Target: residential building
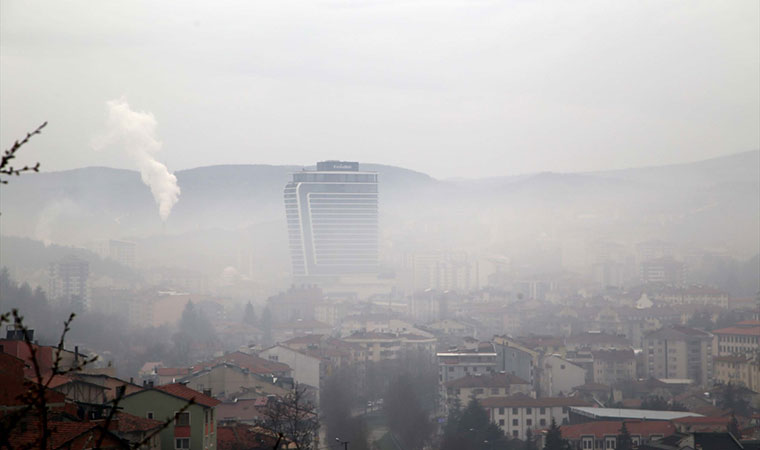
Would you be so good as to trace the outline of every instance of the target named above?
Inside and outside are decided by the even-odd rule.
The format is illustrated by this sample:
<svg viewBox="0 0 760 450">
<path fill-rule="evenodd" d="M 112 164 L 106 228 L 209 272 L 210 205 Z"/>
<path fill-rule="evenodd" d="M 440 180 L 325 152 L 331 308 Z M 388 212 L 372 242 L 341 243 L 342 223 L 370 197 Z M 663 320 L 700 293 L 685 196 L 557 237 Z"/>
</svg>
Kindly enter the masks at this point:
<svg viewBox="0 0 760 450">
<path fill-rule="evenodd" d="M 378 362 L 384 360 L 397 359 L 402 347 L 402 339 L 396 333 L 372 332 L 362 332 L 360 331 L 343 338 L 345 342 L 356 344 L 363 348 L 368 361 Z"/>
<path fill-rule="evenodd" d="M 99 256 L 110 259 L 128 267 L 135 267 L 136 263 L 136 244 L 132 242 L 109 239 L 110 240 L 100 240 L 93 243 L 92 248 Z"/>
<path fill-rule="evenodd" d="M 557 355 L 548 355 L 541 358 L 540 363 L 539 390 L 539 395 L 548 397 L 566 395 L 570 393 L 575 387 L 585 384 L 586 374 L 586 370 Z"/>
<path fill-rule="evenodd" d="M 89 273 L 89 264 L 87 261 L 75 256 L 67 256 L 61 260 L 50 264 L 48 272 L 48 290 L 47 294 L 49 298 L 63 305 L 72 307 L 76 311 L 86 311 L 89 307 L 90 296 Z"/>
<path fill-rule="evenodd" d="M 270 393 L 283 394 L 287 392 L 284 388 L 276 386 L 273 377 L 254 373 L 250 370 L 228 362 L 219 362 L 213 365 L 205 367 L 181 378 L 177 381 L 188 387 L 209 396 L 217 398 L 225 398 L 235 395 L 239 396 L 251 392 L 257 392 L 263 395 Z"/>
<path fill-rule="evenodd" d="M 520 439 L 525 439 L 528 428 L 533 431 L 547 428 L 553 420 L 558 424 L 568 424 L 570 407 L 588 405 L 585 401 L 575 397 L 556 397 L 534 398 L 524 395 L 517 395 L 509 397 L 493 397 L 484 399 L 480 403 L 486 409 L 492 422 L 499 426 L 508 436 Z"/>
<path fill-rule="evenodd" d="M 485 342 L 480 342 L 476 348 L 470 349 L 454 349 L 444 352 L 440 352 L 436 354 L 438 360 L 439 370 L 439 382 L 442 388 L 447 382 L 470 375 L 487 374 L 497 372 L 497 359 L 498 355 L 494 350 L 493 344 Z"/>
<path fill-rule="evenodd" d="M 284 197 L 293 275 L 295 279 L 303 282 L 309 279 L 376 272 L 378 261 L 378 184 L 377 173 L 360 171 L 358 162 L 324 161 L 317 163 L 316 170 L 305 170 L 292 174 L 292 178 L 284 188 Z"/>
<path fill-rule="evenodd" d="M 673 305 L 683 305 L 714 306 L 724 308 L 728 307 L 729 298 L 726 292 L 713 288 L 705 286 L 691 286 L 684 288 L 666 288 L 654 295 L 655 299 L 662 302 Z"/>
<path fill-rule="evenodd" d="M 593 382 L 608 385 L 613 385 L 618 383 L 631 381 L 636 379 L 636 358 L 633 350 L 630 349 L 626 350 L 601 350 L 592 352 L 593 360 Z"/>
<path fill-rule="evenodd" d="M 321 385 L 321 381 L 327 376 L 329 361 L 325 361 L 321 357 L 313 355 L 279 344 L 263 350 L 259 353 L 259 357 L 283 364 L 287 364 L 292 370 L 293 378 L 297 383 L 307 385 L 319 389 Z"/>
<path fill-rule="evenodd" d="M 640 272 L 641 280 L 644 284 L 657 283 L 673 286 L 683 286 L 685 277 L 685 267 L 684 263 L 671 258 L 666 257 L 648 260 L 641 263 L 640 268 Z"/>
<path fill-rule="evenodd" d="M 124 412 L 145 418 L 171 422 L 160 434 L 161 448 L 178 450 L 193 449 L 215 449 L 217 441 L 215 408 L 222 402 L 178 383 L 175 383 L 147 389 L 123 397 L 119 405 Z"/>
<path fill-rule="evenodd" d="M 539 363 L 539 353 L 525 346 L 521 343 L 505 336 L 494 336 L 492 341 L 494 349 L 497 354 L 495 370 L 513 374 L 534 384 L 536 377 L 536 373 Z"/>
<path fill-rule="evenodd" d="M 616 449 L 618 438 L 624 423 L 635 447 L 658 440 L 676 433 L 676 427 L 669 421 L 624 420 L 626 421 L 599 421 L 570 425 L 561 426 L 562 437 L 568 441 L 574 449 L 590 450 L 599 449 Z"/>
<path fill-rule="evenodd" d="M 730 383 L 736 385 L 743 386 L 755 392 L 760 392 L 760 360 L 757 356 L 752 357 L 741 355 L 730 355 L 726 356 L 713 356 L 714 368 L 713 374 L 715 382 L 726 384 Z"/>
<path fill-rule="evenodd" d="M 486 398 L 510 396 L 520 394 L 535 397 L 535 392 L 529 382 L 511 374 L 501 373 L 486 373 L 488 374 L 469 375 L 446 382 L 445 387 L 446 403 L 449 408 L 458 405 L 465 406 L 472 397 L 481 400 Z"/>
<path fill-rule="evenodd" d="M 724 356 L 733 355 L 742 355 L 753 356 L 760 353 L 760 320 L 749 320 L 742 321 L 730 327 L 713 330 L 712 332 L 715 337 L 715 349 L 718 355 Z"/>
<path fill-rule="evenodd" d="M 680 326 L 669 326 L 648 334 L 643 338 L 648 375 L 660 379 L 690 379 L 696 383 L 704 386 L 708 384 L 712 378 L 712 334 L 701 330 Z"/>
</svg>

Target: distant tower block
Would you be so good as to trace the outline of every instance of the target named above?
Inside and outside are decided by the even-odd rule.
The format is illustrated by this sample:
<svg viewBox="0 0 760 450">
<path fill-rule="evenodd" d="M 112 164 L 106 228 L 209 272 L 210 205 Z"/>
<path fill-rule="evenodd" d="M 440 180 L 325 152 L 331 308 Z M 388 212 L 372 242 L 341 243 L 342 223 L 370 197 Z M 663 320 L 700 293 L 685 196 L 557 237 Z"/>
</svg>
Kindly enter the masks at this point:
<svg viewBox="0 0 760 450">
<path fill-rule="evenodd" d="M 294 280 L 304 282 L 321 277 L 337 277 L 348 275 L 375 273 L 378 269 L 378 186 L 377 173 L 360 171 L 358 162 L 326 161 L 317 163 L 316 171 L 306 170 L 292 174 L 292 179 L 284 188 L 284 197 Z"/>
</svg>

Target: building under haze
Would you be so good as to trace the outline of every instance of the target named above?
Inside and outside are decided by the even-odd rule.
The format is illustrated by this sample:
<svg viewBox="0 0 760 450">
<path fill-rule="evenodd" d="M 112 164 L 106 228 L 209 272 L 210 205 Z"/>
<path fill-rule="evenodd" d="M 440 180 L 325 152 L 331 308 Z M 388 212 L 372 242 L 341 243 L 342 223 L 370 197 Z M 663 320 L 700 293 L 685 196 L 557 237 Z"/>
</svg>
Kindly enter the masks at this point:
<svg viewBox="0 0 760 450">
<path fill-rule="evenodd" d="M 75 256 L 67 256 L 61 260 L 50 264 L 48 274 L 48 297 L 63 305 L 69 306 L 73 307 L 76 311 L 82 311 L 88 309 L 90 292 L 89 279 L 89 263 L 86 261 Z"/>
<path fill-rule="evenodd" d="M 294 277 L 297 281 L 312 282 L 321 279 L 377 272 L 378 262 L 378 186 L 377 173 L 360 171 L 358 162 L 326 161 L 317 163 L 316 170 L 305 170 L 292 174 L 292 178 L 283 190 L 289 238 L 289 244 Z"/>
</svg>

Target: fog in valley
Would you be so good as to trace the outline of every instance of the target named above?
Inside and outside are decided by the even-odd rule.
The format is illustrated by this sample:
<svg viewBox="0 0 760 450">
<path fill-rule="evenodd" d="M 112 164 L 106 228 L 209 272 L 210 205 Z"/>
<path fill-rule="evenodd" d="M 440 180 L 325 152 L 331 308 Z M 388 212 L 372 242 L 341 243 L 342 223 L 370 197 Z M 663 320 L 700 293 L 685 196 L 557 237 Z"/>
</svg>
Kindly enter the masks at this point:
<svg viewBox="0 0 760 450">
<path fill-rule="evenodd" d="M 3 152 L 0 181 L 0 448 L 496 450 L 757 448 L 760 435 L 760 11 L 757 4 L 664 3 L 380 2 L 95 4 L 3 1 L 0 17 L 0 140 Z"/>
</svg>

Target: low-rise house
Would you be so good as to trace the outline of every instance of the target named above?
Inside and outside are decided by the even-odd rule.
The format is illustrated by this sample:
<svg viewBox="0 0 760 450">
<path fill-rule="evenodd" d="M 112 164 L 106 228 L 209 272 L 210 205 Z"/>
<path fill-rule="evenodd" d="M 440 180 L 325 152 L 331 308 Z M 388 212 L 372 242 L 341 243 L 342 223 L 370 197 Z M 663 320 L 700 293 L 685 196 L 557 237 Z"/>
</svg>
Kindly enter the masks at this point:
<svg viewBox="0 0 760 450">
<path fill-rule="evenodd" d="M 630 349 L 626 350 L 599 350 L 592 353 L 593 359 L 593 381 L 597 383 L 611 385 L 623 382 L 631 381 L 636 379 L 636 358 L 633 350 Z"/>
<path fill-rule="evenodd" d="M 525 439 L 528 428 L 533 431 L 550 427 L 552 419 L 558 424 L 568 424 L 570 407 L 589 404 L 581 399 L 573 397 L 559 397 L 533 398 L 526 395 L 517 395 L 509 397 L 495 397 L 484 399 L 480 403 L 487 411 L 492 422 L 499 426 L 508 436 L 520 439 Z"/>
<path fill-rule="evenodd" d="M 231 423 L 220 424 L 218 430 L 218 450 L 269 450 L 276 447 L 278 442 L 277 436 L 263 428 L 247 424 L 231 422 Z M 280 448 L 289 448 L 287 442 L 280 442 Z"/>
<path fill-rule="evenodd" d="M 573 448 L 586 450 L 603 449 L 616 449 L 618 438 L 624 424 L 630 435 L 635 447 L 676 434 L 676 428 L 670 421 L 655 421 L 627 420 L 625 421 L 599 421 L 570 425 L 565 425 L 560 428 L 563 439 L 567 440 Z"/>
<path fill-rule="evenodd" d="M 109 425 L 109 429 L 116 435 L 130 443 L 131 448 L 139 450 L 157 450 L 161 448 L 160 443 L 160 437 L 156 433 L 161 427 L 164 424 L 158 420 L 141 417 L 123 412 L 117 412 Z M 101 419 L 99 423 L 104 423 L 106 419 Z"/>
<path fill-rule="evenodd" d="M 250 370 L 228 362 L 220 362 L 213 366 L 203 368 L 178 380 L 190 388 L 216 398 L 225 398 L 245 392 L 258 390 L 262 392 L 271 390 L 268 386 L 273 384 L 273 379 L 267 376 L 254 373 Z"/>
<path fill-rule="evenodd" d="M 257 424 L 266 417 L 264 412 L 269 400 L 266 396 L 248 399 L 236 399 L 233 401 L 225 402 L 217 406 L 217 416 L 219 422 L 227 422 L 232 421 L 250 424 Z"/>
<path fill-rule="evenodd" d="M 466 405 L 471 398 L 475 398 L 479 400 L 492 397 L 501 397 L 521 394 L 535 397 L 535 393 L 532 388 L 529 382 L 511 374 L 501 373 L 489 373 L 480 375 L 470 375 L 457 379 L 449 381 L 445 383 L 446 404 L 450 407 L 457 405 Z"/>
<path fill-rule="evenodd" d="M 163 421 L 170 421 L 169 425 L 160 433 L 161 448 L 178 450 L 193 449 L 215 449 L 217 441 L 215 408 L 222 402 L 178 383 L 174 383 L 150 388 L 125 396 L 120 403 L 120 407 L 126 412 L 141 417 Z"/>
<path fill-rule="evenodd" d="M 174 383 L 178 380 L 188 375 L 192 372 L 192 368 L 184 368 L 186 367 L 178 368 L 160 367 L 155 369 L 155 374 L 156 372 L 154 383 L 156 385 L 162 385 Z"/>
<path fill-rule="evenodd" d="M 50 434 L 47 440 L 47 450 L 65 450 L 94 448 L 95 443 L 101 442 L 101 449 L 128 450 L 132 448 L 128 440 L 120 438 L 113 430 L 106 430 L 101 423 L 90 421 L 85 422 L 71 421 L 49 420 L 47 424 Z M 41 448 L 41 427 L 37 419 L 23 420 L 23 425 L 12 431 L 8 437 L 9 448 Z"/>
<path fill-rule="evenodd" d="M 88 373 L 79 372 L 71 375 L 76 379 L 88 382 L 105 388 L 105 398 L 107 402 L 121 396 L 128 395 L 143 389 L 142 387 L 129 381 L 122 380 L 116 377 L 104 374 Z"/>
</svg>

